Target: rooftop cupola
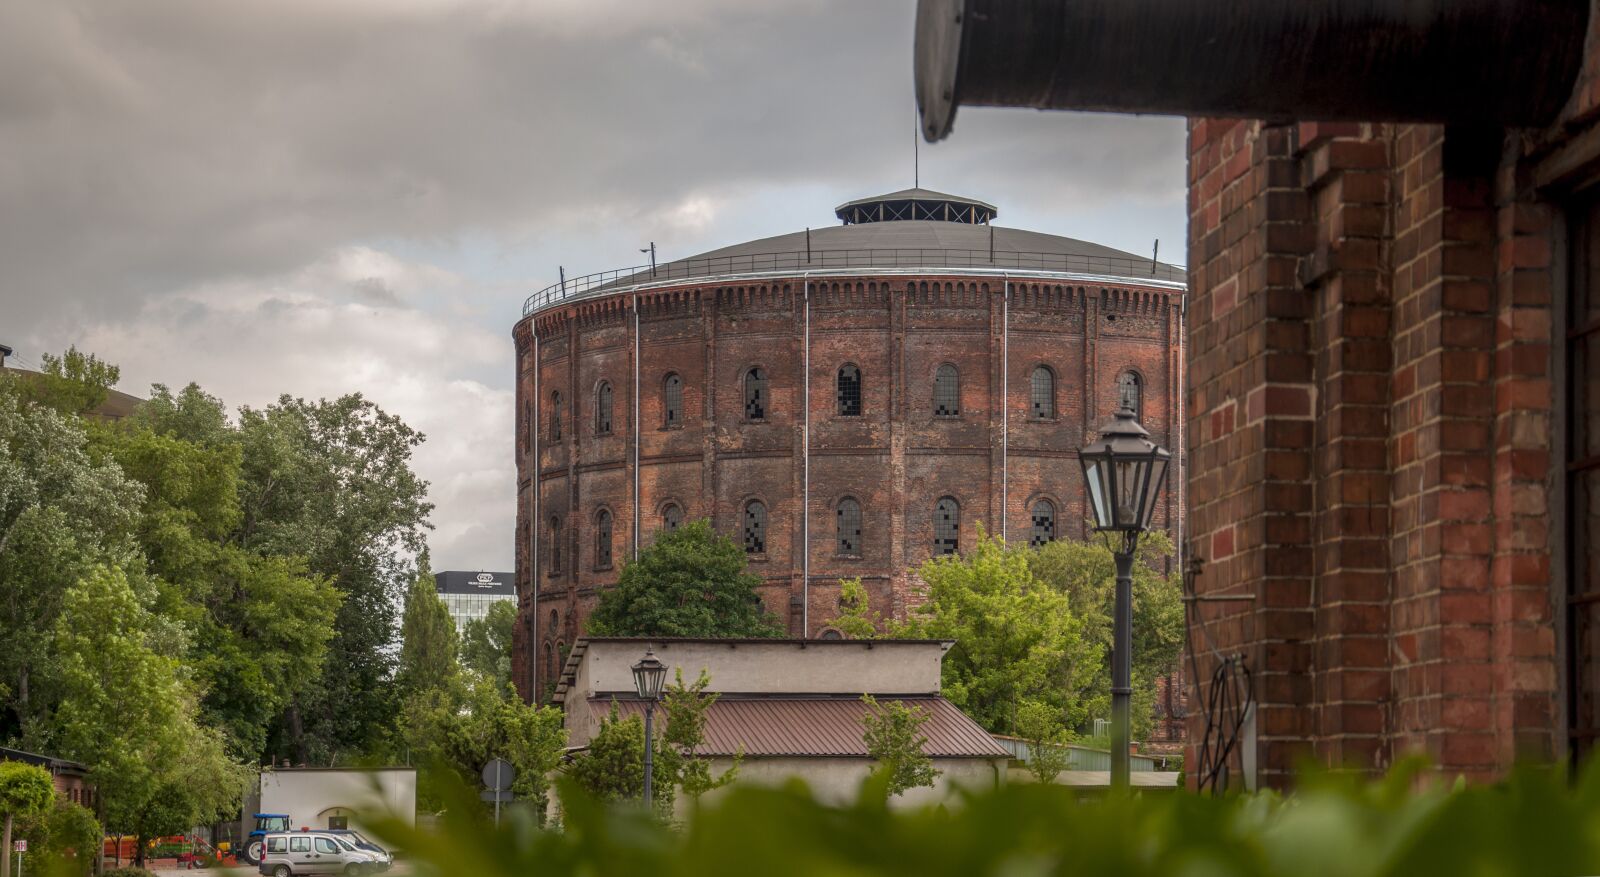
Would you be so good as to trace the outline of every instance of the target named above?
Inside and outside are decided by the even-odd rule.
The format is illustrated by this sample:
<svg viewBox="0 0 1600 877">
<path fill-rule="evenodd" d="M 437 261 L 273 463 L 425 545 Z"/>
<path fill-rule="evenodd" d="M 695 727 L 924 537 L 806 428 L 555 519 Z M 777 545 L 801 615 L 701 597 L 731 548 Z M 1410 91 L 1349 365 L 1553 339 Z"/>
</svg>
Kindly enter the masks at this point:
<svg viewBox="0 0 1600 877">
<path fill-rule="evenodd" d="M 929 221 L 979 225 L 988 224 L 998 213 L 994 206 L 982 201 L 916 188 L 851 201 L 836 207 L 836 215 L 846 225 L 898 221 Z"/>
</svg>

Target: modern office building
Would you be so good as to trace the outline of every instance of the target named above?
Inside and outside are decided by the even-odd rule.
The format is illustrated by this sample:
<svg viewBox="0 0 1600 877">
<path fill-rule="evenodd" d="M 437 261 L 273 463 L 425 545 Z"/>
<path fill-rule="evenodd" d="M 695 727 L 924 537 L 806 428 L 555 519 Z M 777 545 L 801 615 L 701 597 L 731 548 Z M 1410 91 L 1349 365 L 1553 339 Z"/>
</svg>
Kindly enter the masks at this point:
<svg viewBox="0 0 1600 877">
<path fill-rule="evenodd" d="M 505 572 L 459 571 L 443 571 L 435 575 L 436 587 L 459 631 L 464 630 L 467 621 L 483 618 L 495 602 L 515 601 L 514 573 Z"/>
</svg>

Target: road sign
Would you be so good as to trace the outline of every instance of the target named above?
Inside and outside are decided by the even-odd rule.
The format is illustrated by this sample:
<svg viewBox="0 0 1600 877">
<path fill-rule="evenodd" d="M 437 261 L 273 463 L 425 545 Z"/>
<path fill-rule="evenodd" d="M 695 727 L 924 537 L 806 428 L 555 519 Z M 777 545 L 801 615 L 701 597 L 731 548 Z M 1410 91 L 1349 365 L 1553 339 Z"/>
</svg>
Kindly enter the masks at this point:
<svg viewBox="0 0 1600 877">
<path fill-rule="evenodd" d="M 510 789 L 515 778 L 515 771 L 512 765 L 503 759 L 496 758 L 487 763 L 482 770 L 482 778 L 485 786 L 491 791 L 505 791 Z"/>
<path fill-rule="evenodd" d="M 513 793 L 508 790 L 485 790 L 480 793 L 480 799 L 486 802 L 507 803 L 514 801 Z"/>
<path fill-rule="evenodd" d="M 16 840 L 14 843 L 14 851 L 18 853 L 23 853 L 27 852 L 28 846 L 28 840 Z"/>
</svg>

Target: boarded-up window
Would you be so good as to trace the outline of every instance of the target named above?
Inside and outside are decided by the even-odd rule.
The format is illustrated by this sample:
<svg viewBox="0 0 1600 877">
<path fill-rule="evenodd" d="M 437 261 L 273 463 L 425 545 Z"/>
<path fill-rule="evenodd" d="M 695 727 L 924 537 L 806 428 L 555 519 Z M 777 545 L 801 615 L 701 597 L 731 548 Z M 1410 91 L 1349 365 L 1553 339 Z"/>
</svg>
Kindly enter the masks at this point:
<svg viewBox="0 0 1600 877">
<path fill-rule="evenodd" d="M 563 402 L 560 391 L 553 391 L 550 398 L 550 438 L 552 442 L 560 442 L 562 438 Z"/>
<path fill-rule="evenodd" d="M 595 549 L 595 568 L 600 569 L 608 568 L 612 565 L 613 545 L 613 521 L 611 513 L 607 510 L 601 509 L 596 516 Z"/>
<path fill-rule="evenodd" d="M 1133 412 L 1136 419 L 1142 420 L 1142 383 L 1138 374 L 1131 372 L 1125 372 L 1119 377 L 1118 384 L 1119 407 L 1129 409 Z"/>
<path fill-rule="evenodd" d="M 661 515 L 661 525 L 662 529 L 669 532 L 675 530 L 681 525 L 683 518 L 683 512 L 681 507 L 675 503 L 669 503 L 662 508 Z"/>
<path fill-rule="evenodd" d="M 597 387 L 596 396 L 595 430 L 597 435 L 606 435 L 612 433 L 613 393 L 610 383 L 604 381 Z"/>
</svg>

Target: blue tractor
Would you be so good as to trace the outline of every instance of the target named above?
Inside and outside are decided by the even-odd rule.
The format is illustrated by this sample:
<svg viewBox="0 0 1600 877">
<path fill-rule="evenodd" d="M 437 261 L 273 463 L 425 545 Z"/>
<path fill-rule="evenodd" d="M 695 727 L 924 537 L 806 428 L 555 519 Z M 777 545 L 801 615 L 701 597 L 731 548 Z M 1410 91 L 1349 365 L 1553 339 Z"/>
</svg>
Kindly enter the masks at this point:
<svg viewBox="0 0 1600 877">
<path fill-rule="evenodd" d="M 289 831 L 291 819 L 288 814 L 253 813 L 255 827 L 244 840 L 239 858 L 248 865 L 253 866 L 259 865 L 263 854 L 264 837 L 267 833 Z"/>
</svg>

